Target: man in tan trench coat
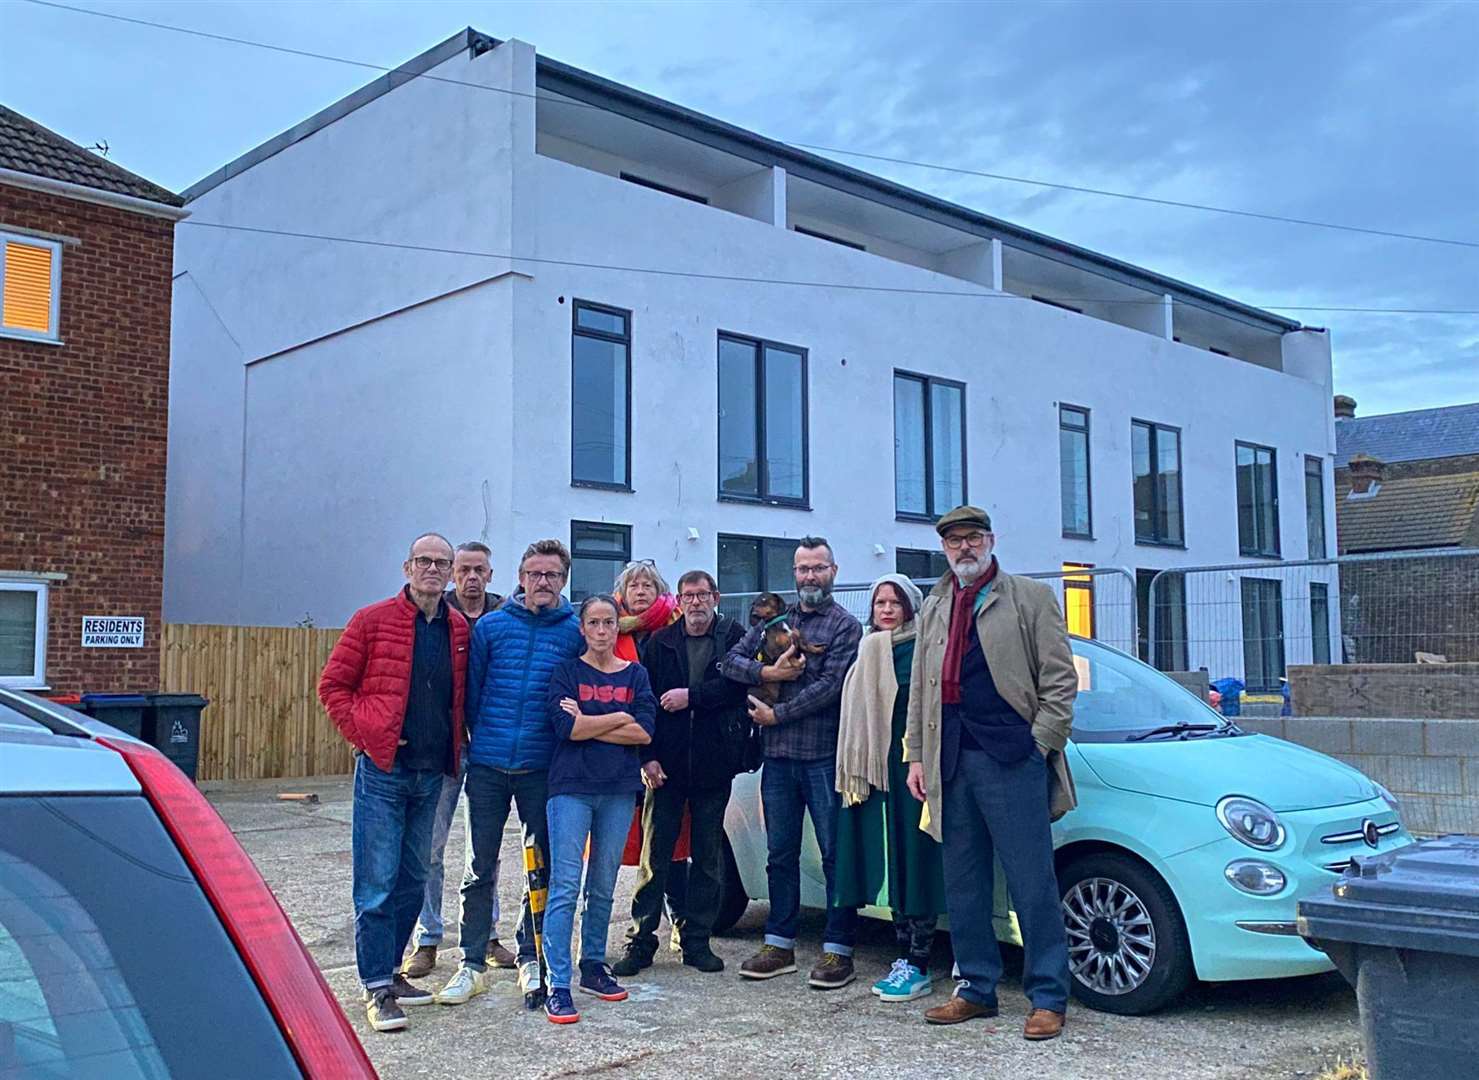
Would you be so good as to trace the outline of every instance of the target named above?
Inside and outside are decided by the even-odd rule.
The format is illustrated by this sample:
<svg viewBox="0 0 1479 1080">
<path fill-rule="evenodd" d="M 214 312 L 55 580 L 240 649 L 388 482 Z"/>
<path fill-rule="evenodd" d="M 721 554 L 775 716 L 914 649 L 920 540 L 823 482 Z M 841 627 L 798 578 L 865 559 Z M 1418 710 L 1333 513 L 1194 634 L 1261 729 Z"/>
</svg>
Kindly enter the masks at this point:
<svg viewBox="0 0 1479 1080">
<path fill-rule="evenodd" d="M 929 1023 L 948 1024 L 997 1015 L 996 987 L 1003 969 L 992 925 L 993 857 L 1000 858 L 1025 945 L 1023 988 L 1031 1004 L 1023 1035 L 1030 1040 L 1052 1039 L 1062 1032 L 1069 988 L 1068 951 L 1055 872 L 1050 822 L 1073 808 L 1076 798 L 1064 751 L 1071 729 L 1077 677 L 1062 615 L 1050 586 L 1003 572 L 996 561 L 990 517 L 978 507 L 961 506 L 942 516 L 936 525 L 951 571 L 931 590 L 918 615 L 905 747 L 910 791 L 927 806 L 920 827 L 942 843 L 948 912 L 959 983 L 950 1001 L 925 1013 Z"/>
</svg>

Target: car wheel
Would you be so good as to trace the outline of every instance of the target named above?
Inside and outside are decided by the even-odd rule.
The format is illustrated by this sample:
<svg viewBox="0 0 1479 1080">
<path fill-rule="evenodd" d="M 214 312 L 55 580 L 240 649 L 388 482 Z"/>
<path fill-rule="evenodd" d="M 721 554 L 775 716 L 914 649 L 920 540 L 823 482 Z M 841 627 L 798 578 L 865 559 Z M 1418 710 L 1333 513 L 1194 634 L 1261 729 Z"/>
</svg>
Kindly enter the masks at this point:
<svg viewBox="0 0 1479 1080">
<path fill-rule="evenodd" d="M 712 930 L 713 934 L 724 934 L 731 930 L 747 910 L 750 900 L 744 888 L 730 844 L 726 836 L 723 843 L 723 877 L 719 910 Z"/>
<path fill-rule="evenodd" d="M 1126 855 L 1099 852 L 1073 860 L 1058 875 L 1067 932 L 1072 992 L 1078 999 L 1095 1010 L 1124 1015 L 1144 1015 L 1160 1009 L 1183 992 L 1193 975 L 1189 942 L 1176 900 L 1165 882 L 1143 863 Z"/>
</svg>

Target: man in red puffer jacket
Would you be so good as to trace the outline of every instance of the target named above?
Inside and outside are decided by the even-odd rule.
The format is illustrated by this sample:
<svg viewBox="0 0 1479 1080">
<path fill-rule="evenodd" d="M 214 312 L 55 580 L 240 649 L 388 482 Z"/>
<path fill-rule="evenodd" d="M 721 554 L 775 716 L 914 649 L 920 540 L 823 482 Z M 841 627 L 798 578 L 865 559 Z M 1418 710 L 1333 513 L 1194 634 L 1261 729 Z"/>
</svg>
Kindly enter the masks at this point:
<svg viewBox="0 0 1479 1080">
<path fill-rule="evenodd" d="M 382 1032 L 406 1027 L 403 1005 L 431 1004 L 434 996 L 399 974 L 400 962 L 420 911 L 429 864 L 432 829 L 444 775 L 457 776 L 464 747 L 463 711 L 469 640 L 467 620 L 443 599 L 454 556 L 449 541 L 431 532 L 415 539 L 403 567 L 408 584 L 395 596 L 357 611 L 333 649 L 319 681 L 319 697 L 330 718 L 356 751 L 352 833 L 353 891 L 356 957 L 371 1027 Z"/>
</svg>

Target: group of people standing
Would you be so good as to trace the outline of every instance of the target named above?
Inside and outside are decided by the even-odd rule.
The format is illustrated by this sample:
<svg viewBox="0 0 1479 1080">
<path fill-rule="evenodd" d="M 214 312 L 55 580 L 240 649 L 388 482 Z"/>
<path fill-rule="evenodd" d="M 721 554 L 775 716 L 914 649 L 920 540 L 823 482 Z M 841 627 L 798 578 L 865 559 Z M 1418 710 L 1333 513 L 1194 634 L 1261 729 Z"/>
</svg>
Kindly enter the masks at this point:
<svg viewBox="0 0 1479 1080">
<path fill-rule="evenodd" d="M 489 967 L 515 967 L 524 992 L 547 985 L 543 1008 L 555 1024 L 579 1020 L 571 990 L 613 1002 L 628 997 L 620 982 L 653 964 L 665 906 L 684 965 L 713 974 L 726 966 L 710 945 L 724 883 L 724 817 L 734 775 L 759 763 L 770 907 L 760 949 L 739 967 L 742 978 L 765 981 L 795 971 L 804 818 L 810 818 L 821 855 L 829 902 L 821 954 L 807 981 L 821 991 L 852 984 L 858 908 L 876 904 L 892 910 L 899 957 L 872 987 L 882 1001 L 910 1001 L 933 993 L 930 958 L 939 915 L 948 914 L 956 969 L 954 995 L 924 1015 L 937 1025 L 996 1015 L 1001 962 L 993 929 L 994 859 L 1002 864 L 1026 948 L 1027 1039 L 1049 1039 L 1062 1032 L 1070 973 L 1048 826 L 1075 801 L 1065 756 L 1077 679 L 1057 599 L 1049 587 L 999 570 L 988 514 L 963 505 L 936 523 L 950 569 L 927 595 L 901 574 L 884 575 L 871 588 L 868 631 L 831 596 L 838 566 L 825 538 L 799 539 L 793 562 L 798 601 L 780 617 L 743 626 L 720 612 L 717 581 L 701 568 L 681 575 L 674 594 L 651 561 L 629 563 L 612 589 L 573 606 L 564 596 L 571 556 L 557 539 L 531 543 L 519 563 L 519 589 L 505 600 L 492 593 L 488 547 L 425 533 L 410 546 L 402 592 L 354 614 L 319 681 L 323 706 L 356 751 L 352 848 L 357 963 L 371 1027 L 383 1031 L 406 1027 L 405 1005 L 464 1003 L 487 989 Z M 527 887 L 513 953 L 496 938 L 499 854 L 511 806 L 549 878 L 542 939 Z M 442 939 L 442 858 L 459 792 L 466 790 L 468 845 L 461 893 L 460 966 L 435 994 L 410 980 L 431 974 Z M 614 889 L 624 854 L 639 867 L 629 929 L 614 965 L 605 956 Z M 764 635 L 779 618 L 807 644 L 767 657 Z M 571 951 L 575 906 L 584 896 L 578 966 Z"/>
</svg>

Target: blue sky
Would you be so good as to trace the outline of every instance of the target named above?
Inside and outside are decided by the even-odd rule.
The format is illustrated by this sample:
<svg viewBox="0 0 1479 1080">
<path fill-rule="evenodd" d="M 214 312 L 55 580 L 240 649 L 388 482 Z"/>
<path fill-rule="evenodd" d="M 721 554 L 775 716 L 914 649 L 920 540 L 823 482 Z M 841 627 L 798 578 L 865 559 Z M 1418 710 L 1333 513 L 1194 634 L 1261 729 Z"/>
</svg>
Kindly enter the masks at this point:
<svg viewBox="0 0 1479 1080">
<path fill-rule="evenodd" d="M 1479 4 L 1459 3 L 519 3 L 75 2 L 76 6 L 393 66 L 470 24 L 499 38 L 520 37 L 548 55 L 774 138 L 1187 201 L 1479 243 Z M 113 160 L 177 191 L 375 76 L 365 69 L 196 38 L 13 0 L 0 0 L 0 101 L 84 145 L 106 139 Z M 1273 310 L 1291 305 L 1479 310 L 1479 248 L 1420 243 L 1132 203 L 910 167 L 839 158 L 937 195 Z M 1479 400 L 1479 315 L 1386 315 L 1304 311 L 1292 317 L 1333 330 L 1337 389 L 1358 398 L 1362 415 Z"/>
</svg>

